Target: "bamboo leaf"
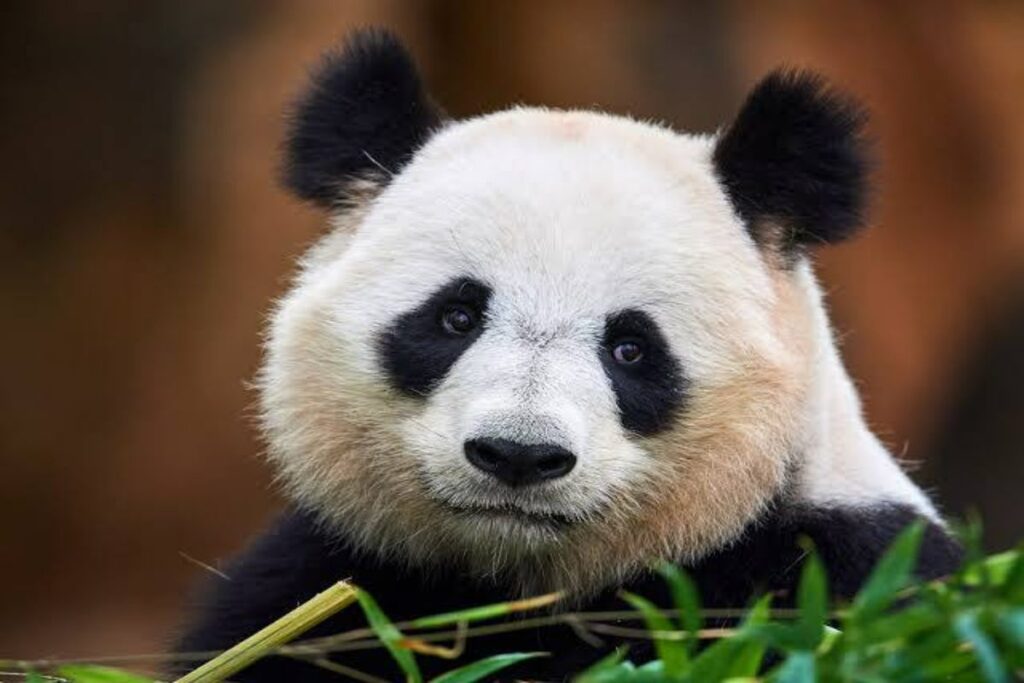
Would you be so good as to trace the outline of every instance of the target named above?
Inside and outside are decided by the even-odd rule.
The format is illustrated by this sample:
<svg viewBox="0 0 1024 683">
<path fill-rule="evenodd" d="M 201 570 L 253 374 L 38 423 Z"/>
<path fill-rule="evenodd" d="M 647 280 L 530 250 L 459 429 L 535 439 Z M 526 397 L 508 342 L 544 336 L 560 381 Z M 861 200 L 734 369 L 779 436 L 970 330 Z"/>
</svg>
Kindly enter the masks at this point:
<svg viewBox="0 0 1024 683">
<path fill-rule="evenodd" d="M 892 654 L 887 664 L 889 670 L 894 678 L 898 680 L 902 677 L 916 677 L 920 668 L 955 650 L 957 645 L 957 639 L 949 627 L 945 625 L 941 628 L 926 632 L 914 641 L 910 647 L 901 647 Z"/>
<path fill-rule="evenodd" d="M 384 645 L 411 683 L 419 683 L 423 680 L 414 655 L 411 651 L 400 646 L 404 636 L 382 610 L 374 599 L 365 591 L 357 589 L 356 596 L 366 616 L 371 628 Z"/>
<path fill-rule="evenodd" d="M 1009 675 L 999 656 L 997 649 L 992 641 L 979 625 L 977 615 L 972 613 L 958 615 L 954 622 L 954 627 L 958 635 L 971 646 L 987 682 L 990 683 L 1004 683 L 1009 681 Z"/>
<path fill-rule="evenodd" d="M 697 635 L 702 626 L 701 604 L 698 590 L 692 579 L 675 565 L 670 563 L 664 563 L 657 569 L 669 584 L 675 606 L 680 612 L 679 622 L 682 629 L 689 633 L 690 637 L 684 642 L 688 652 L 692 656 L 698 644 Z"/>
<path fill-rule="evenodd" d="M 800 641 L 800 649 L 812 650 L 818 647 L 823 636 L 828 610 L 828 594 L 826 574 L 820 558 L 812 551 L 804 563 L 797 592 L 797 602 L 800 612 L 796 627 L 796 631 Z"/>
<path fill-rule="evenodd" d="M 738 650 L 724 672 L 723 677 L 735 678 L 754 677 L 760 671 L 766 649 L 762 642 L 748 636 L 749 631 L 767 622 L 770 616 L 769 612 L 771 599 L 771 595 L 766 595 L 757 601 L 751 608 L 737 638 L 745 642 Z"/>
<path fill-rule="evenodd" d="M 832 626 L 826 625 L 824 631 L 822 641 L 816 652 L 820 656 L 828 653 L 841 642 L 842 632 Z"/>
<path fill-rule="evenodd" d="M 931 660 L 918 670 L 918 679 L 928 681 L 940 681 L 955 680 L 959 683 L 963 681 L 976 680 L 980 682 L 986 680 L 980 675 L 976 659 L 971 651 L 964 652 L 954 649 L 935 659 Z"/>
<path fill-rule="evenodd" d="M 799 651 L 791 654 L 771 679 L 776 683 L 813 683 L 816 679 L 816 668 L 813 653 L 804 651 Z"/>
<path fill-rule="evenodd" d="M 867 623 L 860 625 L 857 637 L 864 643 L 880 643 L 892 640 L 908 638 L 920 633 L 941 627 L 948 619 L 935 605 L 922 602 L 908 607 L 896 613 L 879 616 Z"/>
<path fill-rule="evenodd" d="M 117 669 L 100 666 L 80 664 L 81 665 L 67 665 L 59 668 L 57 672 L 59 676 L 66 679 L 72 683 L 153 683 L 152 679 Z M 46 680 L 37 674 L 35 674 L 37 682 Z"/>
<path fill-rule="evenodd" d="M 628 647 L 622 646 L 589 667 L 572 680 L 576 683 L 604 683 L 622 680 L 624 665 L 628 665 L 628 669 L 632 670 L 632 665 L 623 661 L 628 651 Z"/>
<path fill-rule="evenodd" d="M 1012 604 L 1024 604 L 1024 552 L 1017 550 L 990 558 L 995 561 L 992 571 L 996 581 L 1001 583 L 1001 594 Z M 1001 567 L 1005 567 L 1005 573 L 1000 573 Z"/>
<path fill-rule="evenodd" d="M 868 620 L 886 609 L 894 600 L 898 591 L 907 584 L 915 567 L 917 554 L 924 533 L 924 523 L 918 519 L 898 535 L 890 547 L 878 562 L 865 584 L 853 601 L 850 614 L 851 619 L 862 621 Z"/>
<path fill-rule="evenodd" d="M 673 677 L 681 676 L 689 667 L 689 656 L 686 646 L 679 640 L 669 640 L 665 638 L 660 638 L 655 635 L 654 645 L 658 658 L 664 662 L 666 676 Z M 672 632 L 676 630 L 671 622 L 653 603 L 635 594 L 623 592 L 622 597 L 641 613 L 648 629 L 653 632 Z"/>
<path fill-rule="evenodd" d="M 670 677 L 666 674 L 664 661 L 660 660 L 654 660 L 636 668 L 634 672 L 625 674 L 627 675 L 618 681 L 627 681 L 630 683 L 664 683 L 671 681 L 680 680 L 676 677 Z"/>
<path fill-rule="evenodd" d="M 433 679 L 432 683 L 475 683 L 496 672 L 523 661 L 547 655 L 547 653 L 515 653 L 498 655 L 486 658 L 449 672 L 437 678 Z"/>
<path fill-rule="evenodd" d="M 562 598 L 562 593 L 552 593 L 532 598 L 499 603 L 457 611 L 419 618 L 411 622 L 413 628 L 420 629 L 442 627 L 462 622 L 467 623 L 495 618 L 514 613 L 542 608 L 553 604 Z"/>
<path fill-rule="evenodd" d="M 701 683 L 726 680 L 732 678 L 755 676 L 760 669 L 765 650 L 764 644 L 756 637 L 755 632 L 768 621 L 771 596 L 765 596 L 754 604 L 739 631 L 731 637 L 718 639 L 699 653 L 692 663 L 690 671 L 690 679 Z"/>
<path fill-rule="evenodd" d="M 1012 643 L 1018 648 L 1024 650 L 1024 608 L 1016 608 L 999 617 L 999 624 L 1000 632 Z"/>
</svg>

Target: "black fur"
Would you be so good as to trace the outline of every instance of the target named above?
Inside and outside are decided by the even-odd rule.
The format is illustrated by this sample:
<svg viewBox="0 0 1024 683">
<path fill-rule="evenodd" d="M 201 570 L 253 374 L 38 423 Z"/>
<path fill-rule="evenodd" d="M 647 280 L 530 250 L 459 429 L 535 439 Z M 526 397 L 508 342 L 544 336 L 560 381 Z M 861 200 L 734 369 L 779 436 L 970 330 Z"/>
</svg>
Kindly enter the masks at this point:
<svg viewBox="0 0 1024 683">
<path fill-rule="evenodd" d="M 605 371 L 612 383 L 622 423 L 626 429 L 637 434 L 648 436 L 656 433 L 667 427 L 684 401 L 687 383 L 679 364 L 670 351 L 668 345 L 657 324 L 651 317 L 642 311 L 630 309 L 609 316 L 606 322 L 600 357 Z M 642 360 L 634 365 L 623 365 L 616 363 L 612 355 L 613 346 L 620 340 L 635 340 L 640 343 L 644 353 Z"/>
<path fill-rule="evenodd" d="M 868 155 L 862 129 L 866 118 L 859 106 L 830 90 L 819 76 L 803 72 L 776 71 L 761 81 L 748 97 L 736 119 L 720 138 L 713 154 L 714 167 L 736 209 L 757 242 L 790 253 L 801 246 L 837 242 L 849 236 L 861 224 L 867 196 Z"/>
<path fill-rule="evenodd" d="M 458 279 L 441 288 L 416 309 L 400 316 L 378 339 L 378 351 L 381 362 L 393 386 L 410 395 L 425 396 L 441 381 L 450 368 L 483 331 L 487 306 L 492 291 L 486 284 L 470 279 Z M 465 306 L 476 312 L 480 324 L 466 335 L 452 335 L 443 328 L 441 317 L 446 307 L 451 304 Z"/>
<path fill-rule="evenodd" d="M 775 605 L 785 605 L 792 596 L 804 551 L 799 545 L 800 536 L 806 536 L 812 541 L 828 571 L 831 592 L 838 598 L 847 598 L 856 593 L 882 553 L 886 550 L 896 535 L 920 516 L 908 505 L 886 504 L 860 508 L 821 508 L 802 505 L 791 509 L 780 509 L 752 525 L 737 544 L 704 560 L 694 570 L 705 600 L 712 605 L 737 605 L 736 597 L 762 588 L 782 591 Z M 937 578 L 955 571 L 961 558 L 961 546 L 938 525 L 928 522 L 918 557 L 917 574 L 925 579 Z"/>
<path fill-rule="evenodd" d="M 511 598 L 493 584 L 453 570 L 439 571 L 429 576 L 356 554 L 324 532 L 305 514 L 290 511 L 226 570 L 231 580 L 215 579 L 203 611 L 179 643 L 177 651 L 202 651 L 222 649 L 240 640 L 339 579 L 348 578 L 374 595 L 388 615 L 397 621 Z M 738 541 L 687 569 L 700 587 L 705 607 L 743 607 L 760 590 L 780 591 L 776 606 L 791 604 L 803 552 L 797 540 L 805 534 L 815 543 L 827 568 L 833 593 L 848 598 L 858 589 L 883 550 L 916 514 L 905 506 L 889 505 L 859 509 L 781 508 L 752 525 Z M 581 641 L 567 626 L 470 639 L 463 663 L 498 652 L 549 651 L 554 656 L 522 664 L 502 675 L 502 679 L 561 680 L 598 658 L 615 644 L 599 650 Z M 266 659 L 231 678 L 236 681 L 334 681 L 335 675 L 303 662 L 275 657 Z M 936 525 L 928 525 L 917 570 L 923 578 L 934 578 L 954 571 L 960 556 L 959 546 Z M 389 680 L 399 680 L 400 673 L 383 649 L 336 654 L 338 661 Z M 359 609 L 352 606 L 307 635 L 313 637 L 366 626 Z M 672 603 L 661 579 L 647 574 L 624 586 L 667 606 Z M 625 609 L 612 587 L 582 607 L 586 610 Z M 434 658 L 418 658 L 428 677 L 453 665 Z M 630 652 L 635 662 L 651 656 L 650 643 L 639 643 Z"/>
<path fill-rule="evenodd" d="M 327 55 L 314 73 L 308 90 L 295 106 L 286 140 L 284 184 L 301 198 L 327 207 L 345 202 L 345 185 L 358 178 L 371 177 L 383 180 L 400 169 L 441 124 L 444 116 L 427 95 L 412 59 L 395 36 L 380 30 L 364 30 L 353 34 L 342 50 Z"/>
</svg>

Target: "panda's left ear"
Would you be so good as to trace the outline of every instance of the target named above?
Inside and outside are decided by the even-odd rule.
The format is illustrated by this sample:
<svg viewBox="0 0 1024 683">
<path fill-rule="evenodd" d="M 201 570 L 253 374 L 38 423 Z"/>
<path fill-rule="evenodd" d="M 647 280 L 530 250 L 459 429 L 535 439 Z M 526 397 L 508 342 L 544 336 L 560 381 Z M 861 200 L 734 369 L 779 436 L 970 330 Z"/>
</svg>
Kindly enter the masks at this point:
<svg viewBox="0 0 1024 683">
<path fill-rule="evenodd" d="M 412 59 L 396 36 L 380 29 L 365 29 L 352 34 L 341 50 L 326 55 L 313 74 L 307 90 L 294 107 L 285 143 L 284 184 L 299 197 L 328 208 L 344 205 L 365 189 L 365 180 L 380 186 L 400 170 L 445 120 L 444 114 L 433 102 L 426 91 Z"/>
<path fill-rule="evenodd" d="M 805 72 L 775 71 L 754 87 L 733 123 L 719 136 L 712 156 L 715 170 L 739 216 L 744 220 L 757 244 L 790 254 L 804 246 L 841 241 L 853 233 L 862 223 L 867 193 L 868 151 L 863 132 L 865 113 L 857 104 L 831 90 L 821 77 Z"/>
</svg>

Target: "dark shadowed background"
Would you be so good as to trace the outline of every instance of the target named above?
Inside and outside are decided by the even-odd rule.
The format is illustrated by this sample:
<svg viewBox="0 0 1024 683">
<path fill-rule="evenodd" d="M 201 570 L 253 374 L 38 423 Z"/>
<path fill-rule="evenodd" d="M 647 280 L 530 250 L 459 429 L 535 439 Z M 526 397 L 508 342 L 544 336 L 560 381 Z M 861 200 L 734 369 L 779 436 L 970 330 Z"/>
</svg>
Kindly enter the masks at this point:
<svg viewBox="0 0 1024 683">
<path fill-rule="evenodd" d="M 316 55 L 354 26 L 379 23 L 396 29 L 410 43 L 441 103 L 459 117 L 517 103 L 596 107 L 667 121 L 685 130 L 710 131 L 727 120 L 754 79 L 780 63 L 811 66 L 862 97 L 872 109 L 881 162 L 871 230 L 853 242 L 820 255 L 819 263 L 847 360 L 860 385 L 871 422 L 894 451 L 922 465 L 915 476 L 936 490 L 947 512 L 982 511 L 993 550 L 1024 537 L 1024 3 L 1018 2 L 623 2 L 592 0 L 507 2 L 328 0 L 110 0 L 82 3 L 35 0 L 5 3 L 0 11 L 0 309 L 4 322 L 0 345 L 0 657 L 82 656 L 161 650 L 200 569 L 236 549 L 278 505 L 248 413 L 253 397 L 245 387 L 258 363 L 260 329 L 270 301 L 284 289 L 293 260 L 321 230 L 321 216 L 292 200 L 274 183 L 284 109 Z"/>
</svg>

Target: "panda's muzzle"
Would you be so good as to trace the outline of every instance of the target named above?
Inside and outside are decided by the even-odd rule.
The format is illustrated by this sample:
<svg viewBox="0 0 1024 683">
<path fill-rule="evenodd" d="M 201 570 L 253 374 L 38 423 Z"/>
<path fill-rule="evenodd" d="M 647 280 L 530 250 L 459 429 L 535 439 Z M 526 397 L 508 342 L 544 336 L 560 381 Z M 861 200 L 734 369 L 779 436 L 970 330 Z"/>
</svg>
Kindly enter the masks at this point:
<svg viewBox="0 0 1024 683">
<path fill-rule="evenodd" d="M 448 502 L 440 503 L 451 512 L 457 515 L 469 518 L 489 518 L 511 520 L 516 520 L 522 523 L 544 527 L 553 530 L 563 530 L 576 524 L 582 520 L 580 519 L 553 512 L 537 512 L 510 505 L 493 506 L 489 505 L 458 505 Z"/>
<path fill-rule="evenodd" d="M 465 441 L 464 450 L 467 460 L 477 469 L 495 478 L 510 487 L 524 487 L 564 477 L 575 467 L 576 461 L 575 455 L 561 446 L 550 444 L 525 444 L 503 438 L 477 438 Z"/>
</svg>

